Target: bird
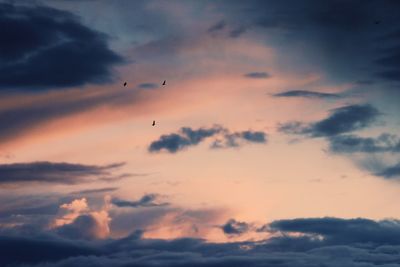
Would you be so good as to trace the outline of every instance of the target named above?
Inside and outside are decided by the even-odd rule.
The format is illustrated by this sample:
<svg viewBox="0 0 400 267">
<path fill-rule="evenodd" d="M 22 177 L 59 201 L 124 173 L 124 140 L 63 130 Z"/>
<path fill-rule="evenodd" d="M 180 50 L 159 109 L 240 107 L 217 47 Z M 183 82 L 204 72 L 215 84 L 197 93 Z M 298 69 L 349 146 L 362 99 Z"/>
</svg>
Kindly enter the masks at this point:
<svg viewBox="0 0 400 267">
<path fill-rule="evenodd" d="M 124 82 L 124 88 L 127 84 L 127 82 Z"/>
<path fill-rule="evenodd" d="M 166 85 L 166 80 L 164 80 L 164 83 L 163 81 L 162 85 Z"/>
<path fill-rule="evenodd" d="M 155 121 L 153 120 L 152 126 L 155 126 Z"/>
<path fill-rule="evenodd" d="M 374 24 L 375 23 L 377 25 L 381 23 L 381 20 L 375 20 Z"/>
</svg>

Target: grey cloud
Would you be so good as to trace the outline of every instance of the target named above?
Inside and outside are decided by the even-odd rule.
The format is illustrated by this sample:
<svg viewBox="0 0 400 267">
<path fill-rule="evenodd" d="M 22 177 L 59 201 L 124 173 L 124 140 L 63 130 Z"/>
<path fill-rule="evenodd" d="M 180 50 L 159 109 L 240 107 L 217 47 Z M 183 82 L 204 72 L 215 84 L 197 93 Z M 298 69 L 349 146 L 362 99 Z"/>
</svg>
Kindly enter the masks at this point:
<svg viewBox="0 0 400 267">
<path fill-rule="evenodd" d="M 394 220 L 376 221 L 361 218 L 353 219 L 329 218 L 301 218 L 275 221 L 269 224 L 269 228 L 282 234 L 266 240 L 222 243 L 205 242 L 204 240 L 189 238 L 167 240 L 153 239 L 144 239 L 141 230 L 135 231 L 127 237 L 100 241 L 99 240 L 72 242 L 52 236 L 43 237 L 39 235 L 28 238 L 17 236 L 0 236 L 0 247 L 3 252 L 0 257 L 0 263 L 6 266 L 18 263 L 24 266 L 47 267 L 78 266 L 97 266 L 101 265 L 121 267 L 126 266 L 205 266 L 245 266 L 254 267 L 291 266 L 301 267 L 318 266 L 337 267 L 341 266 L 358 267 L 370 266 L 393 267 L 399 266 L 400 245 L 399 241 L 400 227 L 398 221 Z M 42 250 L 44 253 L 35 253 Z"/>
<path fill-rule="evenodd" d="M 299 122 L 291 122 L 279 125 L 279 131 L 287 133 L 304 135 L 312 137 L 329 137 L 362 129 L 367 127 L 376 121 L 376 119 L 380 113 L 376 108 L 368 104 L 363 105 L 352 105 L 336 108 L 330 111 L 330 115 L 325 119 L 312 123 L 307 124 Z"/>
<path fill-rule="evenodd" d="M 375 138 L 369 137 L 362 137 L 354 135 L 340 135 L 329 138 L 329 147 L 332 152 L 337 153 L 369 153 L 396 152 L 400 152 L 400 140 L 397 136 L 385 133 Z"/>
<path fill-rule="evenodd" d="M 250 230 L 250 225 L 245 222 L 241 222 L 234 219 L 230 219 L 230 220 L 225 223 L 225 224 L 221 226 L 221 228 L 225 234 L 230 235 L 240 235 Z"/>
<path fill-rule="evenodd" d="M 136 201 L 131 201 L 119 199 L 112 199 L 112 203 L 117 206 L 120 207 L 130 207 L 134 208 L 145 207 L 155 207 L 166 206 L 170 204 L 166 202 L 159 202 L 158 199 L 160 196 L 157 194 L 147 194 L 143 196 L 138 200 Z"/>
<path fill-rule="evenodd" d="M 141 89 L 156 89 L 160 86 L 158 84 L 154 83 L 142 83 L 137 86 Z"/>
<path fill-rule="evenodd" d="M 308 98 L 327 99 L 335 99 L 340 98 L 343 96 L 341 94 L 329 93 L 325 93 L 312 91 L 302 90 L 294 90 L 290 91 L 287 91 L 279 93 L 272 95 L 275 97 L 301 97 Z"/>
<path fill-rule="evenodd" d="M 271 75 L 266 72 L 249 72 L 251 73 L 246 73 L 244 76 L 248 78 L 261 79 L 269 78 L 270 76 Z"/>
<path fill-rule="evenodd" d="M 0 87 L 7 89 L 14 88 L 28 90 L 39 90 L 64 87 L 78 86 L 90 83 L 103 83 L 111 81 L 111 72 L 110 67 L 123 61 L 121 57 L 108 48 L 106 36 L 85 26 L 71 13 L 43 6 L 30 6 L 14 5 L 2 3 L 0 7 L 0 34 L 4 39 L 0 46 Z"/>
<path fill-rule="evenodd" d="M 113 177 L 112 171 L 124 165 L 124 163 L 118 163 L 102 166 L 77 164 L 71 163 L 43 162 L 32 162 L 28 163 L 0 164 L 0 185 L 30 183 L 42 183 L 65 184 L 74 184 L 88 182 L 96 178 Z"/>
<path fill-rule="evenodd" d="M 376 176 L 381 176 L 388 179 L 399 178 L 400 178 L 400 162 L 395 165 L 391 166 L 388 166 L 384 168 L 384 169 L 374 174 L 378 175 Z"/>
<path fill-rule="evenodd" d="M 227 129 L 215 124 L 212 128 L 205 128 L 193 129 L 189 127 L 182 127 L 179 132 L 161 136 L 158 140 L 152 142 L 149 147 L 149 152 L 157 152 L 162 150 L 166 150 L 171 153 L 175 153 L 188 147 L 197 145 L 208 138 L 215 136 L 217 136 L 211 144 L 211 148 L 218 148 L 235 147 L 240 146 L 239 140 L 242 140 L 248 143 L 267 143 L 267 137 L 266 133 L 259 131 L 251 131 L 231 132 Z"/>
</svg>

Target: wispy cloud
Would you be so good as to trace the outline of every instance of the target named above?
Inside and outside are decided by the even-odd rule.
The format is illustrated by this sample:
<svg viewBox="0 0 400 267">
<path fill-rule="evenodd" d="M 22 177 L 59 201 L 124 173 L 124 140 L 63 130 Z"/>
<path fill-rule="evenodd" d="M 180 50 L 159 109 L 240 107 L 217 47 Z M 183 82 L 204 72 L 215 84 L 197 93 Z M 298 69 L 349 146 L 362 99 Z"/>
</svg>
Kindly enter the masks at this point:
<svg viewBox="0 0 400 267">
<path fill-rule="evenodd" d="M 103 166 L 68 163 L 48 162 L 31 162 L 27 163 L 0 164 L 0 185 L 8 185 L 26 183 L 42 183 L 65 184 L 74 184 L 92 181 L 95 179 L 113 178 L 114 176 L 112 172 L 115 169 L 122 167 L 125 163 L 117 163 Z"/>
<path fill-rule="evenodd" d="M 247 73 L 243 75 L 248 78 L 261 79 L 265 79 L 270 77 L 270 74 L 266 72 L 249 72 L 251 73 Z"/>
<path fill-rule="evenodd" d="M 138 85 L 138 88 L 143 89 L 157 89 L 159 86 L 159 84 L 153 83 L 142 83 Z"/>
<path fill-rule="evenodd" d="M 279 93 L 274 94 L 273 96 L 276 97 L 301 97 L 306 98 L 325 99 L 335 99 L 343 97 L 343 95 L 334 93 L 325 93 L 313 91 L 301 90 L 294 90 L 290 91 L 287 91 Z"/>
<path fill-rule="evenodd" d="M 119 207 L 130 207 L 134 208 L 145 207 L 157 207 L 166 206 L 170 204 L 166 202 L 159 202 L 158 200 L 161 196 L 157 194 L 146 194 L 136 201 L 132 201 L 124 200 L 116 198 L 112 199 L 112 204 L 113 204 Z"/>
</svg>

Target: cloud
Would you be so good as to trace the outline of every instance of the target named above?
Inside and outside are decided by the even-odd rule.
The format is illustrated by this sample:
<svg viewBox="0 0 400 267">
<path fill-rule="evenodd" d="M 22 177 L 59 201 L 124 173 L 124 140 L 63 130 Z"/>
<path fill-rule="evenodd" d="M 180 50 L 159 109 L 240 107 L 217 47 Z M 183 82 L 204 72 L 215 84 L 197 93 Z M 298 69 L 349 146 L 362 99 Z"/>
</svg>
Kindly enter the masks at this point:
<svg viewBox="0 0 400 267">
<path fill-rule="evenodd" d="M 39 90 L 55 88 L 78 86 L 90 83 L 104 83 L 111 81 L 111 74 L 110 67 L 123 61 L 121 57 L 108 48 L 106 36 L 81 24 L 77 17 L 68 12 L 42 6 L 21 6 L 2 3 L 0 7 L 0 34 L 4 40 L 0 45 L 0 88 L 9 89 Z"/>
<path fill-rule="evenodd" d="M 32 162 L 28 163 L 0 164 L 0 185 L 22 184 L 29 183 L 41 183 L 64 184 L 74 184 L 92 181 L 95 178 L 105 179 L 114 177 L 111 171 L 124 165 L 124 163 L 118 163 L 102 166 L 77 164 L 71 163 L 43 162 Z"/>
<path fill-rule="evenodd" d="M 71 192 L 70 194 L 75 195 L 83 195 L 105 193 L 117 191 L 120 188 L 116 187 L 104 187 L 106 188 L 91 189 L 76 191 Z"/>
<path fill-rule="evenodd" d="M 274 221 L 268 225 L 274 235 L 267 240 L 220 243 L 214 243 L 199 239 L 190 238 L 170 239 L 166 240 L 158 239 L 144 239 L 141 231 L 135 231 L 130 235 L 120 239 L 78 241 L 72 242 L 70 240 L 48 235 L 35 235 L 28 238 L 20 236 L 0 236 L 0 247 L 3 253 L 0 258 L 0 263 L 4 266 L 18 263 L 22 266 L 49 267 L 76 266 L 140 266 L 144 267 L 151 266 L 247 266 L 252 267 L 293 266 L 299 267 L 327 265 L 331 267 L 348 266 L 352 267 L 371 266 L 393 267 L 398 265 L 400 249 L 400 223 L 395 220 L 376 221 L 362 218 L 352 219 L 328 218 L 304 218 Z"/>
<path fill-rule="evenodd" d="M 248 78 L 261 79 L 269 78 L 270 76 L 271 75 L 266 72 L 249 72 L 251 73 L 246 73 L 244 76 Z"/>
<path fill-rule="evenodd" d="M 170 153 L 175 153 L 188 147 L 197 145 L 208 138 L 212 137 L 216 137 L 210 146 L 212 149 L 221 148 L 237 147 L 241 145 L 240 140 L 244 141 L 248 143 L 267 143 L 267 137 L 266 133 L 259 131 L 250 131 L 250 130 L 238 132 L 231 132 L 227 129 L 216 124 L 215 126 L 208 128 L 191 129 L 190 127 L 182 127 L 179 132 L 161 136 L 158 140 L 152 142 L 149 147 L 149 152 L 158 152 L 162 150 L 166 150 Z"/>
<path fill-rule="evenodd" d="M 96 255 L 101 253 L 97 249 L 89 245 L 55 238 L 50 236 L 49 237 L 5 236 L 0 236 L 0 247 L 2 254 L 0 257 L 0 264 L 3 266 L 13 263 L 31 263 L 31 264 L 57 261 L 75 256 L 79 256 Z"/>
<path fill-rule="evenodd" d="M 226 1 L 218 2 L 218 8 L 224 10 L 223 14 L 228 27 L 232 27 L 236 29 L 234 37 L 240 37 L 245 31 L 253 34 L 245 37 L 257 36 L 258 39 L 265 37 L 264 41 L 274 45 L 283 53 L 287 51 L 295 51 L 295 55 L 304 55 L 303 60 L 307 60 L 310 65 L 325 72 L 329 78 L 345 80 L 368 79 L 375 77 L 386 80 L 399 82 L 399 69 L 400 63 L 398 49 L 400 45 L 400 24 L 398 20 L 394 19 L 400 10 L 400 5 L 395 1 L 373 1 L 361 5 L 357 0 L 345 4 L 340 0 L 333 0 L 326 4 L 316 0 L 292 3 L 292 1 L 286 0 L 281 1 L 275 0 L 263 1 L 256 0 L 243 2 L 237 1 L 232 2 Z M 374 20 L 382 20 L 382 24 L 376 25 Z M 299 61 L 295 58 L 294 63 Z M 301 62 L 298 66 L 303 67 Z M 290 53 L 288 57 L 294 55 Z"/>
<path fill-rule="evenodd" d="M 400 236 L 400 222 L 396 220 L 391 220 L 375 221 L 361 218 L 353 219 L 347 219 L 324 217 L 326 218 L 304 218 L 288 220 L 280 220 L 272 222 L 269 226 L 271 232 L 278 231 L 285 233 L 300 233 L 313 236 L 318 235 L 322 237 L 322 239 L 314 239 L 317 241 L 332 245 L 365 244 L 369 243 L 398 245 Z"/>
<path fill-rule="evenodd" d="M 211 148 L 215 149 L 222 148 L 227 148 L 238 147 L 240 146 L 242 142 L 240 141 L 244 141 L 248 143 L 254 143 L 263 144 L 267 143 L 267 134 L 263 132 L 259 131 L 243 131 L 241 132 L 227 133 L 223 135 L 223 137 L 214 141 L 211 146 Z"/>
<path fill-rule="evenodd" d="M 342 96 L 341 94 L 329 93 L 324 93 L 312 91 L 302 90 L 293 90 L 291 91 L 287 91 L 279 93 L 272 95 L 275 97 L 300 97 L 309 98 L 328 99 L 332 99 L 341 98 Z"/>
<path fill-rule="evenodd" d="M 230 235 L 239 235 L 247 232 L 250 228 L 250 226 L 245 222 L 236 221 L 235 219 L 231 219 L 223 225 L 222 224 L 221 228 L 225 234 Z"/>
<path fill-rule="evenodd" d="M 292 122 L 281 124 L 279 127 L 279 131 L 286 133 L 304 135 L 312 137 L 329 137 L 362 129 L 371 125 L 381 113 L 375 108 L 368 104 L 364 105 L 350 105 L 337 108 L 330 111 L 330 115 L 326 118 L 317 122 L 307 124 L 299 122 Z"/>
<path fill-rule="evenodd" d="M 222 20 L 213 25 L 209 28 L 208 28 L 207 32 L 212 33 L 217 32 L 224 29 L 226 25 L 226 22 Z"/>
<path fill-rule="evenodd" d="M 385 133 L 375 138 L 367 137 L 362 137 L 354 135 L 342 135 L 334 136 L 329 138 L 329 148 L 331 152 L 338 153 L 371 153 L 394 152 L 400 152 L 400 140 L 397 136 Z"/>
<path fill-rule="evenodd" d="M 388 179 L 396 178 L 400 178 L 400 162 L 395 165 L 386 167 L 381 171 L 374 174 L 378 175 L 376 176 L 381 176 Z"/>
<path fill-rule="evenodd" d="M 106 196 L 104 199 L 104 205 L 98 210 L 94 210 L 88 206 L 87 198 L 75 199 L 69 203 L 62 204 L 60 207 L 60 214 L 54 218 L 50 228 L 59 235 L 71 239 L 85 239 L 90 240 L 99 239 L 103 239 L 109 236 L 110 232 L 109 224 L 111 220 L 108 211 L 109 207 L 108 203 L 110 198 Z"/>
<path fill-rule="evenodd" d="M 184 127 L 180 129 L 179 133 L 174 133 L 167 135 L 163 135 L 157 140 L 151 143 L 149 147 L 149 152 L 157 152 L 164 149 L 171 153 L 175 153 L 189 146 L 193 146 L 198 144 L 205 139 L 214 135 L 224 130 L 219 126 L 215 126 L 211 128 L 201 128 L 194 130 L 188 127 Z"/>
<path fill-rule="evenodd" d="M 400 47 L 400 30 L 387 34 L 384 38 L 380 38 L 381 43 L 383 41 L 388 43 L 392 43 L 391 48 L 385 48 L 380 50 L 380 54 L 373 62 L 380 67 L 376 74 L 378 77 L 392 81 L 400 82 L 400 77 L 399 79 L 400 71 L 399 72 L 400 64 L 400 53 L 398 52 Z"/>
<path fill-rule="evenodd" d="M 147 194 L 143 196 L 138 200 L 136 201 L 130 201 L 118 199 L 112 199 L 112 204 L 116 205 L 118 207 L 130 207 L 134 208 L 143 207 L 155 207 L 166 206 L 170 204 L 166 202 L 159 202 L 157 201 L 160 196 L 157 194 Z"/>
<path fill-rule="evenodd" d="M 49 122 L 52 122 L 69 116 L 88 111 L 101 107 L 118 107 L 131 105 L 137 102 L 137 91 L 98 91 L 94 92 L 86 91 L 85 92 L 81 91 L 72 91 L 54 94 L 43 95 L 37 99 L 32 94 L 26 98 L 22 98 L 24 105 L 6 107 L 0 110 L 0 125 L 8 125 L 0 129 L 0 143 L 17 137 L 23 134 L 28 130 L 40 127 Z"/>
<path fill-rule="evenodd" d="M 110 220 L 106 212 L 102 211 L 103 212 L 93 212 L 89 214 L 84 214 L 79 216 L 72 222 L 59 227 L 55 231 L 61 236 L 66 237 L 70 239 L 84 239 L 89 240 L 102 239 L 108 237 L 109 233 L 109 228 L 108 224 Z"/>
<path fill-rule="evenodd" d="M 159 85 L 155 83 L 142 83 L 138 85 L 138 88 L 143 89 L 155 89 L 159 87 Z"/>
</svg>

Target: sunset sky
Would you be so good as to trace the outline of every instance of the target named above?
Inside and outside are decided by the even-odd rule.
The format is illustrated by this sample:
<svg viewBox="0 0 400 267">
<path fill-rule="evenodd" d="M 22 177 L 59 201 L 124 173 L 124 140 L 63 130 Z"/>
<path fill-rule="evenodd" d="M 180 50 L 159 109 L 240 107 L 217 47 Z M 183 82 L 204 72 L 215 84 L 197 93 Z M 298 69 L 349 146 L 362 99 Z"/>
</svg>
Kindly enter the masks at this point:
<svg viewBox="0 0 400 267">
<path fill-rule="evenodd" d="M 0 2 L 0 254 L 0 266 L 250 266 L 400 266 L 400 25 L 400 2 L 393 0 L 312 0 L 190 1 L 23 0 Z"/>
</svg>

